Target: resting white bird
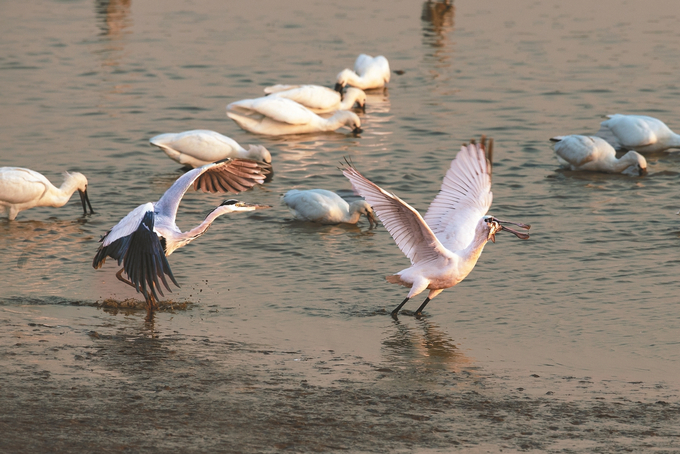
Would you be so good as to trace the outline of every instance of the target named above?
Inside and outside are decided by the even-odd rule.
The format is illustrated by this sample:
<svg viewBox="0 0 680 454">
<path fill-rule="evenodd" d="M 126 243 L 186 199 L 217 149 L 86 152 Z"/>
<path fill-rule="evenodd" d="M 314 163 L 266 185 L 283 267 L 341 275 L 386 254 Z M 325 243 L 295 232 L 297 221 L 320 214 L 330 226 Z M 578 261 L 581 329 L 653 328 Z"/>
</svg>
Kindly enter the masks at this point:
<svg viewBox="0 0 680 454">
<path fill-rule="evenodd" d="M 495 234 L 504 229 L 523 239 L 528 239 L 530 235 L 508 228 L 502 224 L 510 224 L 529 229 L 529 225 L 499 220 L 486 214 L 492 202 L 491 183 L 491 165 L 485 156 L 484 139 L 481 144 L 463 145 L 446 174 L 440 191 L 433 201 L 424 217 L 400 198 L 385 191 L 364 177 L 350 163 L 343 171 L 357 193 L 363 196 L 372 207 L 403 253 L 410 259 L 412 266 L 385 278 L 391 283 L 400 284 L 411 289 L 406 298 L 392 312 L 394 318 L 409 299 L 428 289 L 430 293 L 422 304 L 414 314 L 419 317 L 427 304 L 444 289 L 454 286 L 463 280 L 473 269 L 488 239 L 495 242 Z M 489 149 L 493 146 L 490 140 Z"/>
<path fill-rule="evenodd" d="M 245 149 L 234 140 L 230 138 L 211 130 L 191 130 L 178 133 L 166 133 L 155 136 L 150 139 L 150 144 L 157 146 L 162 150 L 172 159 L 180 164 L 195 168 L 214 162 L 228 158 L 245 158 L 271 164 L 271 153 L 262 145 L 250 145 L 248 150 Z"/>
<path fill-rule="evenodd" d="M 60 207 L 65 205 L 70 199 L 73 193 L 77 190 L 80 196 L 84 214 L 87 214 L 86 203 L 89 208 L 90 214 L 94 214 L 87 192 L 88 181 L 85 176 L 77 172 L 64 172 L 65 179 L 60 188 L 56 188 L 44 175 L 32 170 L 18 167 L 1 167 L 0 172 L 0 210 L 8 215 L 8 220 L 15 220 L 19 212 L 38 206 Z"/>
<path fill-rule="evenodd" d="M 267 96 L 259 98 L 242 100 L 227 105 L 227 116 L 233 120 L 242 128 L 250 132 L 272 136 L 330 131 L 334 131 L 343 126 L 349 127 L 355 133 L 362 133 L 360 118 L 352 111 L 337 111 L 329 118 L 323 118 L 301 105 L 287 98 Z"/>
<path fill-rule="evenodd" d="M 297 220 L 316 222 L 323 224 L 337 224 L 342 223 L 357 224 L 362 214 L 368 219 L 370 228 L 376 227 L 377 223 L 373 209 L 365 200 L 357 200 L 349 204 L 334 192 L 322 189 L 298 190 L 293 189 L 287 192 L 282 199 Z"/>
<path fill-rule="evenodd" d="M 616 151 L 610 144 L 600 137 L 578 135 L 555 136 L 549 140 L 555 142 L 554 149 L 558 162 L 565 168 L 572 170 L 579 170 L 596 171 L 608 173 L 620 173 L 633 176 L 641 176 L 647 173 L 647 163 L 645 158 L 635 151 L 630 151 L 619 159 L 616 158 Z"/>
<path fill-rule="evenodd" d="M 249 204 L 229 199 L 209 213 L 201 224 L 186 232 L 182 232 L 176 225 L 176 216 L 179 203 L 189 187 L 193 185 L 195 190 L 201 189 L 205 192 L 237 193 L 264 182 L 266 172 L 257 161 L 236 158 L 210 164 L 190 171 L 178 178 L 156 203 L 146 203 L 135 208 L 101 238 L 101 244 L 93 260 L 93 267 L 99 270 L 109 256 L 124 266 L 115 274 L 118 279 L 133 287 L 144 295 L 150 312 L 155 308 L 159 293 L 163 296 L 159 278 L 167 290 L 171 291 L 165 276 L 167 275 L 174 284 L 179 287 L 165 258 L 177 249 L 184 246 L 204 233 L 218 216 L 232 212 L 269 208 L 269 206 Z M 128 280 L 122 277 L 123 270 L 127 274 Z"/>
<path fill-rule="evenodd" d="M 346 68 L 337 75 L 335 90 L 339 91 L 347 85 L 350 85 L 365 90 L 385 87 L 390 80 L 390 70 L 388 60 L 383 56 L 372 57 L 365 54 L 360 54 L 357 58 L 354 67 L 354 71 Z"/>
<path fill-rule="evenodd" d="M 649 116 L 613 114 L 607 115 L 608 119 L 602 122 L 600 130 L 595 134 L 606 140 L 616 149 L 634 150 L 645 153 L 662 151 L 672 148 L 680 148 L 680 135 L 676 134 L 662 121 Z"/>
<path fill-rule="evenodd" d="M 333 112 L 339 110 L 350 110 L 356 105 L 365 112 L 366 98 L 365 92 L 359 88 L 349 87 L 342 93 L 326 87 L 315 85 L 282 85 L 281 84 L 264 88 L 265 93 L 274 96 L 283 97 L 294 101 L 302 105 L 317 114 Z"/>
</svg>

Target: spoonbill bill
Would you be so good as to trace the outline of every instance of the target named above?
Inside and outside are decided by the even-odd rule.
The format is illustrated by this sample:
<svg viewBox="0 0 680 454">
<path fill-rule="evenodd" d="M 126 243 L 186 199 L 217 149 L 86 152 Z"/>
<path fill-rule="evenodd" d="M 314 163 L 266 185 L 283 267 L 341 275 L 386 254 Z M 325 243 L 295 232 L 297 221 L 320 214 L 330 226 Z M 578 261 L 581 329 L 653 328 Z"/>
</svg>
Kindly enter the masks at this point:
<svg viewBox="0 0 680 454">
<path fill-rule="evenodd" d="M 492 203 L 491 182 L 491 164 L 484 152 L 486 139 L 482 138 L 481 144 L 463 145 L 446 174 L 439 193 L 433 201 L 424 217 L 400 198 L 382 189 L 363 176 L 348 162 L 342 173 L 351 181 L 354 190 L 370 203 L 381 221 L 404 254 L 410 259 L 412 266 L 386 278 L 388 282 L 402 285 L 411 289 L 407 296 L 391 313 L 395 318 L 399 311 L 411 298 L 428 289 L 430 293 L 414 314 L 419 317 L 426 305 L 443 290 L 459 283 L 472 271 L 488 240 L 495 242 L 495 234 L 502 230 L 509 231 L 521 239 L 529 239 L 529 234 L 508 228 L 503 224 L 512 224 L 528 230 L 530 225 L 500 220 L 486 214 Z M 490 157 L 493 143 L 490 139 L 488 153 Z"/>
<path fill-rule="evenodd" d="M 616 158 L 616 151 L 609 143 L 600 137 L 578 135 L 555 136 L 549 140 L 555 142 L 554 149 L 557 159 L 562 167 L 572 170 L 583 170 L 610 173 L 620 173 L 632 176 L 641 176 L 647 173 L 647 163 L 645 158 L 635 151 L 629 151 L 619 159 Z"/>
<path fill-rule="evenodd" d="M 369 222 L 370 228 L 377 227 L 377 221 L 372 208 L 365 200 L 357 200 L 349 204 L 334 192 L 322 189 L 298 190 L 293 189 L 287 192 L 282 199 L 296 219 L 324 224 L 337 224 L 342 223 L 357 224 L 361 215 L 365 215 Z"/>
<path fill-rule="evenodd" d="M 680 148 L 680 135 L 676 134 L 661 120 L 648 116 L 615 114 L 606 116 L 609 118 L 601 123 L 601 127 L 596 135 L 606 140 L 616 149 L 635 150 L 642 153 L 663 151 L 672 148 Z"/>
<path fill-rule="evenodd" d="M 260 98 L 243 100 L 232 103 L 227 106 L 227 116 L 233 120 L 244 130 L 255 133 L 274 136 L 292 134 L 334 131 L 344 126 L 349 127 L 355 133 L 362 133 L 360 118 L 352 111 L 338 111 L 328 118 L 323 118 L 296 102 L 287 98 L 272 96 L 266 96 Z"/>
<path fill-rule="evenodd" d="M 212 210 L 198 226 L 186 232 L 182 232 L 176 225 L 176 216 L 179 203 L 189 187 L 193 185 L 195 190 L 201 189 L 205 192 L 237 193 L 265 181 L 265 173 L 258 162 L 244 159 L 228 159 L 223 161 L 206 165 L 192 170 L 179 177 L 156 203 L 146 203 L 135 208 L 101 238 L 101 244 L 93 260 L 93 267 L 99 270 L 109 256 L 124 266 L 115 274 L 119 280 L 133 287 L 144 295 L 150 312 L 157 306 L 158 294 L 163 295 L 159 279 L 167 290 L 171 291 L 166 276 L 177 286 L 179 286 L 172 273 L 166 257 L 205 233 L 215 219 L 224 214 L 270 208 L 269 206 L 250 204 L 233 200 L 228 200 Z M 128 279 L 121 276 L 124 270 Z"/>
<path fill-rule="evenodd" d="M 365 112 L 366 100 L 367 98 L 365 92 L 359 88 L 349 87 L 342 93 L 326 87 L 315 85 L 276 85 L 265 88 L 265 94 L 290 99 L 302 105 L 317 114 L 333 112 L 339 110 L 349 110 L 357 106 Z"/>
<path fill-rule="evenodd" d="M 77 172 L 64 172 L 65 180 L 58 189 L 43 175 L 30 169 L 17 167 L 0 167 L 0 211 L 7 213 L 9 220 L 15 220 L 19 212 L 38 206 L 62 207 L 70 200 L 73 193 L 78 190 L 83 208 L 84 215 L 88 215 L 86 205 L 90 209 L 90 214 L 94 214 L 87 192 L 88 181 L 85 176 Z"/>
<path fill-rule="evenodd" d="M 155 136 L 150 139 L 150 144 L 157 146 L 162 150 L 172 159 L 180 164 L 194 168 L 200 167 L 207 164 L 228 158 L 245 158 L 271 164 L 271 153 L 262 145 L 250 145 L 248 150 L 239 145 L 235 140 L 211 130 L 191 130 L 178 133 L 166 133 Z"/>
<path fill-rule="evenodd" d="M 335 90 L 340 91 L 344 86 L 348 85 L 365 90 L 385 87 L 390 80 L 390 69 L 388 61 L 384 56 L 371 57 L 365 54 L 360 54 L 355 61 L 354 70 L 349 69 L 345 69 L 337 75 Z"/>
</svg>

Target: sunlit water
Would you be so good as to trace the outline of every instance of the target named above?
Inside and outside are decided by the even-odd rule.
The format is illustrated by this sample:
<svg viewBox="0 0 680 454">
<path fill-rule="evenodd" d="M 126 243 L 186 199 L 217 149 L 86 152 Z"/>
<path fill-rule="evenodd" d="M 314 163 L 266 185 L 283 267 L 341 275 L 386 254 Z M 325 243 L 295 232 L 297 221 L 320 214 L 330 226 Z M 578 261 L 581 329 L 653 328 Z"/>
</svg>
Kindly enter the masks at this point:
<svg viewBox="0 0 680 454">
<path fill-rule="evenodd" d="M 168 259 L 181 288 L 169 295 L 173 301 L 194 303 L 189 310 L 158 314 L 152 328 L 159 339 L 199 337 L 295 355 L 284 362 L 295 371 L 294 358 L 351 357 L 380 367 L 409 368 L 426 372 L 408 376 L 420 386 L 441 386 L 427 376 L 435 371 L 465 371 L 522 382 L 531 374 L 547 377 L 577 376 L 611 384 L 616 393 L 627 395 L 627 382 L 642 382 L 655 391 L 645 397 L 677 399 L 680 382 L 680 353 L 677 287 L 679 233 L 677 189 L 680 153 L 659 153 L 648 156 L 649 175 L 640 178 L 559 171 L 547 138 L 555 135 L 596 132 L 605 113 L 636 113 L 657 116 L 679 131 L 680 30 L 675 2 L 574 1 L 460 2 L 449 8 L 409 1 L 359 2 L 269 2 L 203 2 L 70 2 L 7 3 L 0 7 L 0 67 L 2 134 L 1 165 L 30 167 L 59 185 L 64 169 L 86 174 L 95 215 L 83 219 L 77 195 L 63 209 L 40 208 L 22 212 L 15 222 L 0 221 L 1 312 L 9 338 L 32 323 L 67 326 L 75 342 L 91 343 L 90 331 L 131 329 L 142 337 L 148 334 L 142 313 L 110 313 L 88 305 L 100 300 L 139 297 L 116 279 L 114 263 L 95 271 L 90 264 L 102 235 L 136 205 L 157 199 L 183 171 L 147 140 L 158 133 L 211 128 L 244 144 L 263 144 L 273 153 L 273 181 L 237 197 L 274 206 L 271 210 L 221 217 L 206 234 Z M 388 315 L 408 291 L 385 282 L 384 277 L 409 266 L 385 229 L 369 230 L 365 219 L 356 226 L 322 226 L 295 222 L 279 199 L 289 189 L 323 188 L 349 194 L 350 186 L 337 167 L 348 156 L 363 174 L 424 212 L 461 143 L 484 133 L 496 139 L 491 215 L 532 224 L 529 242 L 502 233 L 487 247 L 468 279 L 434 299 L 421 322 L 403 314 L 397 324 Z M 345 132 L 277 138 L 255 136 L 239 129 L 223 112 L 230 101 L 260 96 L 264 87 L 277 83 L 316 83 L 329 86 L 360 52 L 386 55 L 394 71 L 388 92 L 370 93 L 359 138 Z M 225 197 L 189 191 L 179 208 L 178 225 L 187 231 Z M 322 369 L 298 369 L 308 382 L 327 386 L 343 374 L 325 376 Z M 356 362 L 345 373 L 362 374 Z M 234 365 L 217 355 L 225 369 Z M 415 310 L 420 296 L 405 308 Z"/>
</svg>

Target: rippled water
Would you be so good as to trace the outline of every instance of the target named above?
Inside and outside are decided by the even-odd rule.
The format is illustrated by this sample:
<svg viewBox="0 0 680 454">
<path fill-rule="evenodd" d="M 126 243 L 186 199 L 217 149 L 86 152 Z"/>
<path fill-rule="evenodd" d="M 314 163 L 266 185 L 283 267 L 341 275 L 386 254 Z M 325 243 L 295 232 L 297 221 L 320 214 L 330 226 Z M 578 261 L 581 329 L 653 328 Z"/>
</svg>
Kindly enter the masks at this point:
<svg viewBox="0 0 680 454">
<path fill-rule="evenodd" d="M 0 7 L 0 73 L 3 146 L 0 165 L 30 167 L 59 184 L 64 169 L 85 173 L 96 215 L 82 219 L 77 196 L 61 209 L 40 208 L 20 213 L 16 221 L 0 220 L 2 356 L 7 379 L 52 381 L 82 379 L 93 385 L 105 376 L 111 396 L 126 388 L 115 383 L 159 378 L 134 363 L 140 357 L 175 377 L 164 386 L 179 387 L 182 369 L 221 386 L 232 369 L 238 383 L 220 396 L 198 393 L 205 399 L 219 399 L 252 386 L 248 405 L 229 407 L 248 421 L 248 409 L 265 405 L 277 380 L 307 383 L 324 390 L 377 387 L 374 397 L 421 388 L 445 401 L 461 390 L 498 395 L 515 403 L 511 388 L 548 396 L 554 406 L 566 401 L 588 402 L 592 395 L 647 402 L 678 402 L 680 354 L 677 284 L 679 235 L 677 187 L 680 153 L 649 154 L 649 175 L 641 178 L 560 171 L 546 139 L 560 134 L 597 132 L 603 114 L 634 113 L 657 116 L 679 131 L 680 32 L 676 2 L 577 1 L 459 2 L 452 6 L 410 1 L 280 2 L 167 1 L 163 3 L 123 1 L 7 2 Z M 424 212 L 461 143 L 484 133 L 496 138 L 492 215 L 533 224 L 529 242 L 503 234 L 487 247 L 467 280 L 433 300 L 423 321 L 402 315 L 396 324 L 388 315 L 407 293 L 382 278 L 409 265 L 384 228 L 369 231 L 364 220 L 357 226 L 320 226 L 293 221 L 278 199 L 289 189 L 325 188 L 349 195 L 350 185 L 336 167 L 347 155 L 365 175 Z M 272 182 L 238 196 L 243 200 L 274 205 L 269 211 L 220 218 L 206 234 L 168 259 L 181 288 L 172 293 L 172 301 L 192 303 L 187 310 L 158 314 L 150 327 L 142 312 L 108 312 L 90 305 L 108 299 L 123 300 L 137 295 L 115 279 L 113 263 L 95 271 L 90 265 L 101 235 L 139 203 L 156 200 L 183 171 L 147 141 L 155 134 L 201 128 L 216 130 L 244 144 L 264 144 L 272 153 L 275 172 Z M 335 76 L 362 52 L 387 56 L 394 71 L 387 92 L 370 93 L 360 137 L 339 133 L 273 138 L 246 134 L 224 115 L 228 102 L 262 95 L 263 87 L 277 83 L 334 84 Z M 308 442 L 320 427 L 343 427 L 338 421 L 300 429 L 309 436 L 282 446 L 243 443 L 244 450 L 412 449 L 415 445 L 435 449 L 503 440 L 503 432 L 457 438 L 407 439 L 388 444 L 351 434 L 325 447 Z M 189 192 L 179 208 L 179 227 L 188 230 L 224 197 Z M 19 385 L 3 386 L 19 412 L 32 408 Z M 524 445 L 516 441 L 506 443 L 519 449 L 561 449 L 559 442 L 537 441 Z M 78 350 L 61 356 L 35 348 L 40 335 L 47 345 Z M 273 409 L 251 431 L 289 429 L 262 422 L 277 415 Z M 412 408 L 385 407 L 402 416 L 430 404 L 415 400 Z M 356 416 L 343 400 L 328 399 L 350 420 Z M 405 419 L 427 431 L 436 423 L 409 417 Z M 138 346 L 127 360 L 125 343 Z M 91 361 L 87 367 L 76 367 L 80 357 Z M 91 358 L 78 349 L 98 349 Z M 572 378 L 589 384 L 571 387 Z M 590 450 L 588 443 L 570 448 Z"/>
</svg>

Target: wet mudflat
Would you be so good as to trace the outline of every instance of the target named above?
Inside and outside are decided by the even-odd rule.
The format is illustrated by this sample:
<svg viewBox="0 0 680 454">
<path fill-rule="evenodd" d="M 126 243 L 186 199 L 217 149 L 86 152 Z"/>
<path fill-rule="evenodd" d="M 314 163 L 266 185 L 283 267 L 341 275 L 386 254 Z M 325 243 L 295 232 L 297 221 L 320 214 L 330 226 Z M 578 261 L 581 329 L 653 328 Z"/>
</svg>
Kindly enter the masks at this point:
<svg viewBox="0 0 680 454">
<path fill-rule="evenodd" d="M 680 43 L 675 2 L 580 1 L 458 2 L 451 6 L 412 1 L 320 3 L 221 2 L 47 1 L 6 4 L 0 15 L 0 81 L 6 88 L 0 101 L 1 165 L 31 167 L 58 184 L 64 169 L 86 174 L 95 215 L 82 218 L 77 196 L 61 209 L 43 208 L 22 212 L 16 221 L 0 223 L 0 452 L 572 452 L 680 452 L 680 363 L 677 282 L 680 239 L 677 192 L 680 153 L 648 154 L 649 174 L 642 178 L 559 171 L 547 138 L 568 133 L 594 134 L 605 113 L 637 113 L 660 117 L 678 132 Z M 385 283 L 384 277 L 409 265 L 383 227 L 313 225 L 294 221 L 278 199 L 289 189 L 325 188 L 349 196 L 351 188 L 336 166 L 348 156 L 362 173 L 424 212 L 461 143 L 482 133 L 496 139 L 491 215 L 533 224 L 529 242 L 500 234 L 465 281 L 435 298 L 420 321 L 410 316 L 420 301 L 410 303 L 396 322 L 388 313 L 405 297 L 405 289 Z M 258 213 L 220 218 L 203 237 L 168 258 L 179 284 L 161 311 L 147 321 L 136 293 L 116 280 L 114 263 L 96 271 L 90 266 L 101 236 L 134 206 L 157 199 L 183 171 L 147 140 L 158 133 L 210 128 L 246 144 L 263 144 L 273 154 L 274 179 L 237 198 L 275 207 Z M 395 71 L 387 91 L 369 93 L 360 136 L 342 133 L 270 138 L 245 133 L 225 116 L 226 103 L 262 95 L 264 87 L 277 83 L 316 83 L 328 86 L 361 52 L 386 55 Z M 181 204 L 177 223 L 184 230 L 198 223 L 224 197 L 189 192 Z"/>
</svg>

